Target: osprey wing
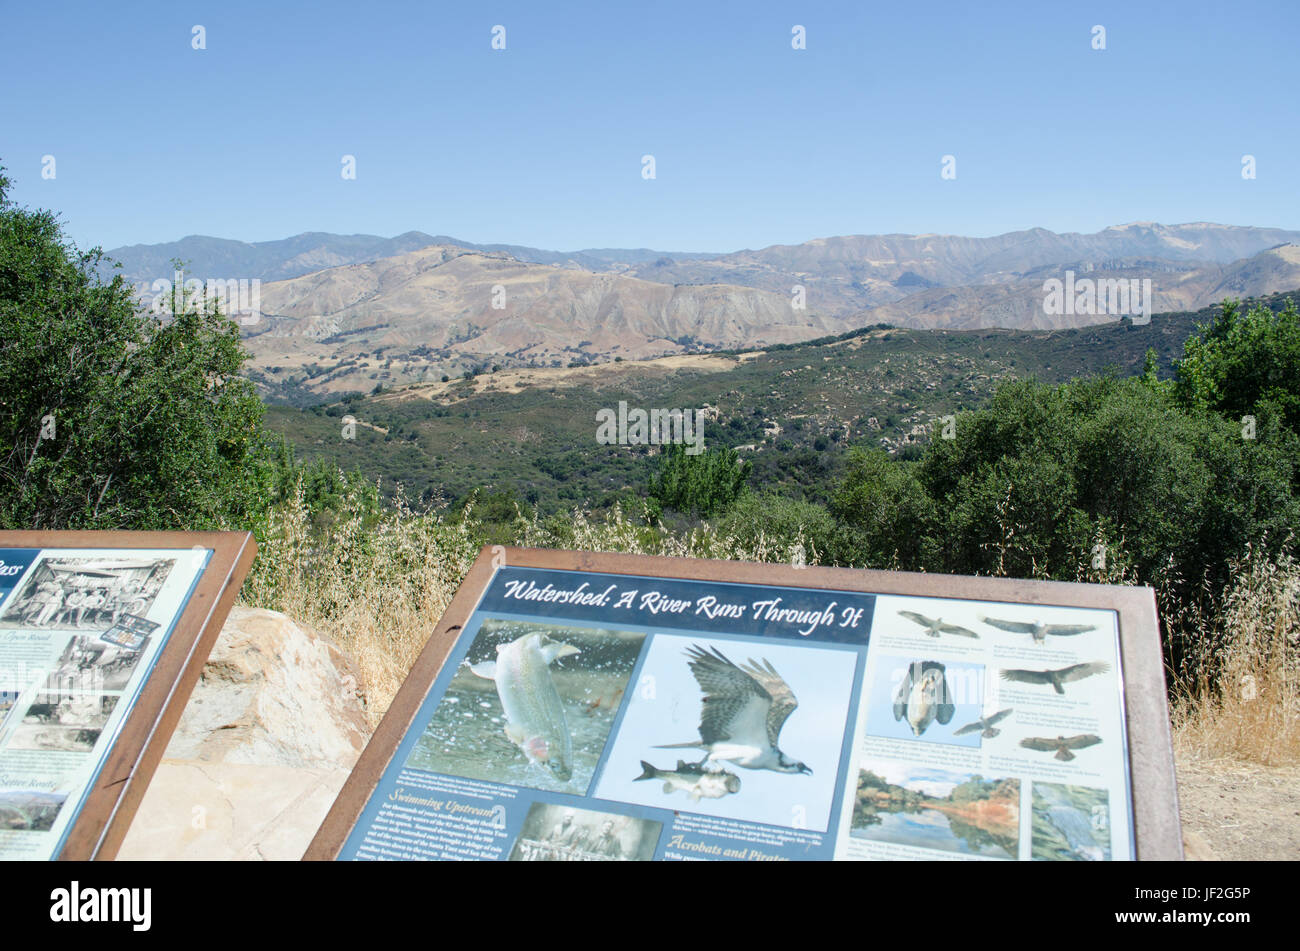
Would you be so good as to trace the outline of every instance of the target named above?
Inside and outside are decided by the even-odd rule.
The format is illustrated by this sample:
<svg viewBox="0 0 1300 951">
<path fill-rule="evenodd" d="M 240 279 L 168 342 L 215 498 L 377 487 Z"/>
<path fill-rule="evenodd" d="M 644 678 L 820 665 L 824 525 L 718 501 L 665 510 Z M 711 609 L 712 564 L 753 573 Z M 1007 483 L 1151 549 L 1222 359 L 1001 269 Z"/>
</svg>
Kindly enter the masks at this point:
<svg viewBox="0 0 1300 951">
<path fill-rule="evenodd" d="M 979 635 L 977 633 L 959 625 L 945 623 L 938 626 L 940 631 L 957 635 L 978 639 Z"/>
<path fill-rule="evenodd" d="M 1035 629 L 1034 625 L 1030 623 L 1010 621 L 980 616 L 980 620 L 984 623 L 1002 630 L 1018 633 L 1032 633 Z"/>
<path fill-rule="evenodd" d="M 1001 673 L 1002 678 L 1009 681 L 1014 681 L 1039 684 L 1051 683 L 1050 671 L 1037 671 L 1021 669 L 1003 669 Z"/>
<path fill-rule="evenodd" d="M 750 658 L 748 664 L 741 669 L 755 680 L 765 691 L 772 701 L 767 716 L 766 724 L 769 743 L 776 749 L 780 732 L 785 722 L 798 705 L 797 699 L 788 685 L 765 658 L 760 664 Z"/>
<path fill-rule="evenodd" d="M 1055 625 L 1047 625 L 1044 630 L 1046 634 L 1051 635 L 1062 636 L 1075 635 L 1096 630 L 1096 625 L 1070 625 L 1059 624 Z"/>
<path fill-rule="evenodd" d="M 694 645 L 686 651 L 691 659 L 689 665 L 704 695 L 700 727 L 701 740 L 706 745 L 729 739 L 736 739 L 735 726 L 742 718 L 751 719 L 755 711 L 745 709 L 755 704 L 769 705 L 772 699 L 759 683 L 714 648 L 709 652 Z"/>
<path fill-rule="evenodd" d="M 1097 674 L 1101 674 L 1110 670 L 1110 665 L 1105 662 L 1092 662 L 1069 666 L 1058 671 L 1061 681 L 1068 682 L 1080 680 Z"/>
<path fill-rule="evenodd" d="M 954 736 L 962 735 L 983 730 L 985 727 L 985 721 L 981 720 L 977 720 L 954 731 Z"/>
<path fill-rule="evenodd" d="M 897 611 L 899 615 L 910 620 L 923 627 L 929 627 L 935 622 L 930 619 L 918 613 L 910 611 Z"/>
</svg>

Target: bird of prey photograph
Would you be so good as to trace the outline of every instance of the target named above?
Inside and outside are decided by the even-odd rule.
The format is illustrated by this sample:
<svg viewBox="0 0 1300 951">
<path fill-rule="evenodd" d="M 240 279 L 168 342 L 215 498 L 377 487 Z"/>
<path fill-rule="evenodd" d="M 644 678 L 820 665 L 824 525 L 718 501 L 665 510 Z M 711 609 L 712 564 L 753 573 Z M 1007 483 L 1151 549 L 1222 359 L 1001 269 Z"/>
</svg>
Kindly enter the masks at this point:
<svg viewBox="0 0 1300 951">
<path fill-rule="evenodd" d="M 1055 750 L 1055 758 L 1064 761 L 1069 761 L 1076 758 L 1072 750 L 1080 749 L 1093 746 L 1102 742 L 1101 738 L 1093 734 L 1083 734 L 1070 737 L 1059 736 L 1055 739 L 1042 737 L 1029 737 L 1021 740 L 1020 745 L 1029 749 L 1046 752 Z"/>
<path fill-rule="evenodd" d="M 965 637 L 978 639 L 979 635 L 975 632 L 958 625 L 943 622 L 942 618 L 931 619 L 921 614 L 911 611 L 897 611 L 899 615 L 925 628 L 924 633 L 930 637 L 939 638 L 941 633 L 948 633 Z"/>
<path fill-rule="evenodd" d="M 1032 635 L 1033 642 L 1040 644 L 1045 643 L 1047 636 L 1072 636 L 1096 630 L 1096 625 L 1070 624 L 1046 624 L 1040 621 L 1028 622 L 1009 621 L 982 616 L 978 617 L 981 622 L 1002 630 L 1015 633 L 1027 633 Z"/>
<path fill-rule="evenodd" d="M 895 697 L 893 708 L 893 714 L 896 721 L 906 721 L 915 736 L 920 737 L 936 719 L 940 724 L 948 724 L 954 716 L 955 707 L 944 664 L 932 661 L 916 661 L 911 663 Z"/>
<path fill-rule="evenodd" d="M 758 663 L 751 658 L 745 666 L 737 666 L 715 647 L 708 651 L 693 644 L 686 652 L 691 670 L 704 695 L 698 741 L 663 745 L 656 748 L 698 748 L 707 751 L 703 763 L 729 762 L 744 768 L 782 773 L 812 773 L 807 765 L 788 756 L 779 748 L 778 741 L 784 724 L 799 704 L 791 688 L 766 659 Z"/>
<path fill-rule="evenodd" d="M 1003 720 L 1013 712 L 1013 708 L 1007 708 L 963 726 L 954 731 L 954 735 L 963 735 L 980 731 L 983 738 L 993 738 L 1000 734 L 1000 730 L 995 728 L 995 725 Z"/>
<path fill-rule="evenodd" d="M 1050 684 L 1058 694 L 1065 694 L 1064 684 L 1107 672 L 1111 669 L 1108 663 L 1099 661 L 1072 665 L 1059 669 L 1049 670 L 1003 669 L 1001 675 L 1004 680 L 1037 684 Z"/>
</svg>

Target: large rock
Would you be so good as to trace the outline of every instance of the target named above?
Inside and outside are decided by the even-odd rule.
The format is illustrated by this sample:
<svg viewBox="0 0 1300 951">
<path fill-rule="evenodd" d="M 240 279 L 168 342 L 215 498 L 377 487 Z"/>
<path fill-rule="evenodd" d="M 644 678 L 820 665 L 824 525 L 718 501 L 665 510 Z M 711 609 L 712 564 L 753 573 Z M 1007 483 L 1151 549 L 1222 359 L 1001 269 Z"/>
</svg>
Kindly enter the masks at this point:
<svg viewBox="0 0 1300 951">
<path fill-rule="evenodd" d="M 235 606 L 223 628 L 122 847 L 118 858 L 203 859 L 295 859 L 300 858 L 371 734 L 352 661 L 335 646 L 281 613 Z"/>
<path fill-rule="evenodd" d="M 352 660 L 327 641 L 278 612 L 237 606 L 231 611 L 166 752 L 167 758 L 258 765 L 352 767 L 368 739 L 370 731 L 358 690 L 357 675 Z"/>
</svg>

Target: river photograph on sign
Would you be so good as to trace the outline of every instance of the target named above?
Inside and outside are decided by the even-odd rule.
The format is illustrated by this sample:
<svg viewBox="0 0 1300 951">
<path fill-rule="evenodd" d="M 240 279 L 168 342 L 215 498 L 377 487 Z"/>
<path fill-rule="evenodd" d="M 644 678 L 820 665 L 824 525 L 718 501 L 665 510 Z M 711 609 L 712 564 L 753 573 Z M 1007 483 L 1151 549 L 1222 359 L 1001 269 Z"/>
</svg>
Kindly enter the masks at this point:
<svg viewBox="0 0 1300 951">
<path fill-rule="evenodd" d="M 854 837 L 990 858 L 1016 859 L 1019 851 L 1021 782 L 1013 778 L 997 779 L 922 766 L 872 762 L 860 768 L 851 821 L 851 833 Z"/>
<path fill-rule="evenodd" d="M 645 635 L 631 632 L 488 619 L 480 629 L 465 661 L 461 664 L 408 761 L 409 766 L 452 775 L 551 790 L 584 793 L 592 777 L 627 687 Z"/>
</svg>

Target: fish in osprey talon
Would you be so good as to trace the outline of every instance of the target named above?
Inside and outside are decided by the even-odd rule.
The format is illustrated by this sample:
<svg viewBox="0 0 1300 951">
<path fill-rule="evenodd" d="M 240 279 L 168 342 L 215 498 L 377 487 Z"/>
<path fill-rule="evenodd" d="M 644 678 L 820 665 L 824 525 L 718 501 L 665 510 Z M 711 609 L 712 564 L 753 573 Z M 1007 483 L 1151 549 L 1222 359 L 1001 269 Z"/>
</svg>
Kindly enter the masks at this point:
<svg viewBox="0 0 1300 951">
<path fill-rule="evenodd" d="M 1029 737 L 1021 740 L 1020 745 L 1025 748 L 1040 751 L 1049 751 L 1056 750 L 1054 758 L 1064 761 L 1069 761 L 1076 758 L 1072 750 L 1085 748 L 1102 743 L 1101 737 L 1091 734 L 1084 734 L 1071 737 L 1058 736 L 1054 739 L 1042 737 Z"/>
<path fill-rule="evenodd" d="M 1003 669 L 1001 675 L 1004 680 L 1037 684 L 1051 684 L 1057 694 L 1065 694 L 1064 684 L 1107 672 L 1111 669 L 1108 663 L 1099 661 L 1072 665 L 1063 668 L 1038 671 L 1022 669 Z"/>
<path fill-rule="evenodd" d="M 1013 712 L 1013 708 L 1007 708 L 963 726 L 954 731 L 954 735 L 963 735 L 980 730 L 983 738 L 993 738 L 1000 734 L 1000 730 L 995 728 L 996 724 L 1000 722 Z"/>
<path fill-rule="evenodd" d="M 946 726 L 955 714 L 955 706 L 944 665 L 934 661 L 916 661 L 909 665 L 907 672 L 894 700 L 893 713 L 896 721 L 906 721 L 915 736 L 921 736 L 935 720 Z"/>
<path fill-rule="evenodd" d="M 1030 633 L 1034 643 L 1041 644 L 1045 643 L 1047 636 L 1072 636 L 1096 630 L 1096 625 L 1066 624 L 1045 624 L 1039 621 L 1027 622 L 1008 621 L 981 616 L 978 617 L 981 622 L 1002 630 L 1015 633 Z"/>
<path fill-rule="evenodd" d="M 641 764 L 643 771 L 634 781 L 660 779 L 664 781 L 663 792 L 667 794 L 677 790 L 685 791 L 692 801 L 697 802 L 702 798 L 721 798 L 740 791 L 741 781 L 739 776 L 716 765 L 705 762 L 689 764 L 679 759 L 675 770 L 662 770 L 643 760 Z"/>
<path fill-rule="evenodd" d="M 660 745 L 659 749 L 698 748 L 706 751 L 705 757 L 697 766 L 719 761 L 726 761 L 743 768 L 788 773 L 813 773 L 807 765 L 786 755 L 778 746 L 780 731 L 799 703 L 789 686 L 768 661 L 756 662 L 752 658 L 742 667 L 735 664 L 714 647 L 710 652 L 693 644 L 686 652 L 691 670 L 704 695 L 699 730 L 699 741 Z"/>
<path fill-rule="evenodd" d="M 525 634 L 512 642 L 497 646 L 497 660 L 467 665 L 476 676 L 494 681 L 506 717 L 505 734 L 524 754 L 530 764 L 543 764 L 558 780 L 567 781 L 572 777 L 572 738 L 561 699 L 551 676 L 550 665 L 559 658 L 580 653 L 578 648 L 549 638 L 541 633 Z"/>
<path fill-rule="evenodd" d="M 930 637 L 939 638 L 941 633 L 948 633 L 978 639 L 979 635 L 975 632 L 958 625 L 943 622 L 942 618 L 932 619 L 918 613 L 910 611 L 897 611 L 899 615 L 925 628 L 924 633 Z"/>
</svg>

